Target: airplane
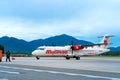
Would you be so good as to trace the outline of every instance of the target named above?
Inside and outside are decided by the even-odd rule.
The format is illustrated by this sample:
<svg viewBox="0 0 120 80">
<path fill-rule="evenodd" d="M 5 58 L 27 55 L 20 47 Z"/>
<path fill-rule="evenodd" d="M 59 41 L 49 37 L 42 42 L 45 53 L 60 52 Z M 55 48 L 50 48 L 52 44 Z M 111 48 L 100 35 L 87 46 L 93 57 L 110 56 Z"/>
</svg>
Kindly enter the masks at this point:
<svg viewBox="0 0 120 80">
<path fill-rule="evenodd" d="M 86 55 L 98 55 L 103 53 L 108 52 L 111 50 L 106 47 L 110 44 L 108 41 L 109 38 L 112 37 L 114 37 L 106 34 L 105 36 L 98 37 L 101 38 L 103 37 L 102 41 L 98 44 L 86 45 L 78 45 L 80 44 L 74 45 L 72 40 L 72 45 L 60 46 L 41 46 L 37 48 L 37 49 L 32 52 L 32 55 L 36 57 L 36 59 L 38 59 L 39 61 L 40 57 L 64 57 L 68 60 L 71 58 L 76 58 L 76 60 L 80 60 L 80 57 Z"/>
</svg>

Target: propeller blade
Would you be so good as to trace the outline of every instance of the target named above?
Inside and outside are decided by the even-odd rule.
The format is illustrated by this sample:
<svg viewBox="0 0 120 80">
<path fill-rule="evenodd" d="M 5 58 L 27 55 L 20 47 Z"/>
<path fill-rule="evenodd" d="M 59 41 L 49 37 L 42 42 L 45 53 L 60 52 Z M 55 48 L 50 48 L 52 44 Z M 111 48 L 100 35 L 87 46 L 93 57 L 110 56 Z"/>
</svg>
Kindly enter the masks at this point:
<svg viewBox="0 0 120 80">
<path fill-rule="evenodd" d="M 71 48 L 71 52 L 73 55 L 73 47 L 74 43 L 72 39 L 71 46 L 72 44 Z"/>
</svg>

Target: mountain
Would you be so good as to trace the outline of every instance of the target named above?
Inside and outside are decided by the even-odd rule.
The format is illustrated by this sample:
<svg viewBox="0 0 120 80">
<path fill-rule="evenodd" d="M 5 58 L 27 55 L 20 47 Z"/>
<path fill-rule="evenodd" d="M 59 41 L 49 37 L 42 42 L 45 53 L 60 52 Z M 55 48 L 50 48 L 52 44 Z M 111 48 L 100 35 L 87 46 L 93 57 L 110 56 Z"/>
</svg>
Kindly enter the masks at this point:
<svg viewBox="0 0 120 80">
<path fill-rule="evenodd" d="M 94 44 L 92 43 L 87 41 L 81 40 L 79 40 L 71 36 L 64 34 L 56 36 L 53 37 L 50 37 L 45 39 L 41 39 L 35 40 L 28 42 L 24 40 L 18 39 L 17 38 L 4 36 L 5 37 L 0 38 L 0 44 L 4 46 L 5 50 L 5 51 L 10 50 L 12 52 L 21 52 L 30 53 L 39 46 L 44 46 L 42 45 L 48 46 L 55 45 L 53 46 L 57 45 L 58 46 L 71 45 L 71 42 L 74 41 L 74 44 L 79 44 L 83 45 Z"/>
<path fill-rule="evenodd" d="M 64 34 L 56 36 L 55 36 L 44 39 L 33 40 L 33 41 L 28 42 L 24 40 L 18 39 L 13 37 L 9 37 L 5 36 L 0 38 L 0 44 L 4 46 L 5 49 L 5 53 L 8 49 L 9 50 L 12 52 L 19 52 L 30 53 L 34 50 L 39 46 L 58 46 L 71 45 L 73 40 L 74 42 L 74 44 L 78 44 L 85 45 L 94 44 L 92 43 L 87 41 L 81 40 L 79 40 L 71 36 Z M 120 47 L 110 47 L 111 51 L 120 51 Z"/>
<path fill-rule="evenodd" d="M 120 46 L 116 47 L 110 47 L 109 49 L 112 51 L 120 51 Z"/>
<path fill-rule="evenodd" d="M 43 46 L 41 45 L 49 46 L 53 45 L 62 46 L 67 45 L 71 45 L 71 42 L 74 41 L 74 44 L 82 44 L 80 45 L 89 44 L 94 44 L 92 43 L 87 41 L 81 40 L 79 40 L 71 36 L 65 34 L 61 34 L 63 35 L 60 35 L 52 37 L 47 38 L 43 40 L 42 39 L 36 40 L 30 42 L 31 44 L 35 44 L 37 46 Z"/>
<path fill-rule="evenodd" d="M 9 50 L 13 52 L 17 52 L 15 51 L 22 52 L 23 51 L 28 52 L 29 50 L 29 46 L 28 48 L 29 44 L 29 43 L 23 40 L 17 39 L 13 37 L 9 37 L 5 36 L 1 38 L 0 39 L 0 44 L 4 46 L 5 50 L 5 51 Z"/>
</svg>

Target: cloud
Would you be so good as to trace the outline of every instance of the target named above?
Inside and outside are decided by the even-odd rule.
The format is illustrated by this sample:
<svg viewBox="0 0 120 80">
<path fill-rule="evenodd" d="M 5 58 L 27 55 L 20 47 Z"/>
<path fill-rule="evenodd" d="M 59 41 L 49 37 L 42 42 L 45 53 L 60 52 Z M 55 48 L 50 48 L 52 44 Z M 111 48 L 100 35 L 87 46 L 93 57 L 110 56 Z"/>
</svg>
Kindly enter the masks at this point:
<svg viewBox="0 0 120 80">
<path fill-rule="evenodd" d="M 118 0 L 83 0 L 85 1 L 77 0 L 34 0 L 14 1 L 9 1 L 3 0 L 5 1 L 0 2 L 0 36 L 9 36 L 16 37 L 22 39 L 28 40 L 28 41 L 41 38 L 45 38 L 61 34 L 66 34 L 77 37 L 79 36 L 84 37 L 95 36 L 107 34 L 115 34 L 119 35 L 120 25 L 119 20 L 120 22 L 120 15 L 119 17 L 120 11 L 119 12 L 120 7 L 119 5 L 120 1 Z"/>
</svg>

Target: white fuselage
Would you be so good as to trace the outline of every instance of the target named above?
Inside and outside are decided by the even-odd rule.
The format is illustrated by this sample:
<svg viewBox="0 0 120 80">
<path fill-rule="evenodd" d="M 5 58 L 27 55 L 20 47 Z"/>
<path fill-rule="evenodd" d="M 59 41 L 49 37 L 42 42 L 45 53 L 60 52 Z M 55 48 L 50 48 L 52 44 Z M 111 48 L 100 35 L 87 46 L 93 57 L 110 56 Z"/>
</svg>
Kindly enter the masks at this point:
<svg viewBox="0 0 120 80">
<path fill-rule="evenodd" d="M 52 57 L 56 56 L 60 57 L 67 56 L 75 56 L 90 55 L 96 55 L 106 52 L 111 51 L 109 49 L 105 48 L 104 48 L 101 46 L 96 46 L 84 48 L 80 50 L 76 50 L 72 52 L 74 53 L 72 53 L 71 46 L 40 46 L 42 47 L 38 47 L 38 49 L 34 50 L 32 53 L 32 55 L 37 56 L 43 57 L 48 56 L 54 56 Z"/>
<path fill-rule="evenodd" d="M 70 46 L 41 46 L 43 47 L 39 47 L 31 53 L 33 54 L 31 55 L 38 56 L 65 56 L 70 54 L 72 53 L 68 50 L 70 50 Z"/>
</svg>

